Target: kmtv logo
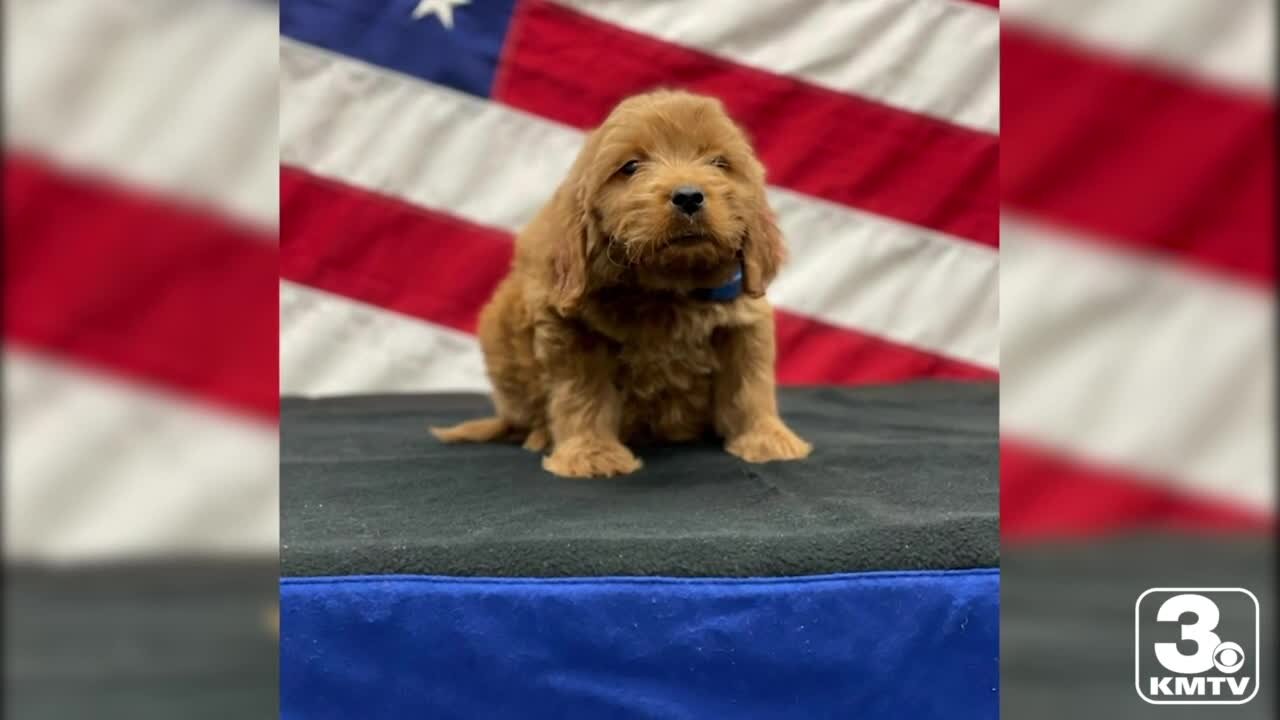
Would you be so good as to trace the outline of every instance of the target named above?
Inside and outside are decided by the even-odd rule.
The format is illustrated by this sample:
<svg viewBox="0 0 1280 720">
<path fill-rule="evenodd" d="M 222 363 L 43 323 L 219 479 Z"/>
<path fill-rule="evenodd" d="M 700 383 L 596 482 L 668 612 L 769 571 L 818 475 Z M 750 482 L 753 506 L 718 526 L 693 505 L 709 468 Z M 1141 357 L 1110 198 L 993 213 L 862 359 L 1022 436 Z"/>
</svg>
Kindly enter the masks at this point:
<svg viewBox="0 0 1280 720">
<path fill-rule="evenodd" d="M 1137 692 L 1147 703 L 1225 705 L 1246 703 L 1256 695 L 1259 676 L 1259 604 L 1252 592 L 1238 588 L 1154 588 L 1142 593 L 1135 605 L 1135 678 Z"/>
</svg>

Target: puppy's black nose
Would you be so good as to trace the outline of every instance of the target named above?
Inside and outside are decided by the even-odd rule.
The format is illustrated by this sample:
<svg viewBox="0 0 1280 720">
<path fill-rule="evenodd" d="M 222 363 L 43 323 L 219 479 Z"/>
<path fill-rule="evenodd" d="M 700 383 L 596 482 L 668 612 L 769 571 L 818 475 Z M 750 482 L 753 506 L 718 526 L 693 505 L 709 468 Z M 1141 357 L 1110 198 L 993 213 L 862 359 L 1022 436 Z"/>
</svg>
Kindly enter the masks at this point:
<svg viewBox="0 0 1280 720">
<path fill-rule="evenodd" d="M 704 200 L 704 196 L 700 188 L 686 185 L 675 188 L 672 193 L 671 198 L 671 202 L 685 214 L 691 215 L 697 212 L 701 207 Z"/>
</svg>

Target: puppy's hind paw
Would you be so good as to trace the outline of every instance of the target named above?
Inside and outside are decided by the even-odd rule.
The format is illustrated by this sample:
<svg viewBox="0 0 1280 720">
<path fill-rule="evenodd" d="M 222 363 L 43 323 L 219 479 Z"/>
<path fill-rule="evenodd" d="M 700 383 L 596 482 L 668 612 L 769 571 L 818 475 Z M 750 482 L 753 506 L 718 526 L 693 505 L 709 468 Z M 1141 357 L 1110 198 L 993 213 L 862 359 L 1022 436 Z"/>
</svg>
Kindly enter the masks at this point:
<svg viewBox="0 0 1280 720">
<path fill-rule="evenodd" d="M 780 421 L 773 421 L 757 427 L 727 441 L 726 451 L 748 462 L 755 463 L 803 459 L 811 453 L 813 446 L 800 438 Z"/>
<path fill-rule="evenodd" d="M 563 443 L 557 444 L 551 455 L 544 457 L 542 462 L 544 469 L 558 476 L 576 478 L 607 477 L 629 474 L 639 469 L 642 465 L 641 461 L 634 456 L 631 451 L 620 443 L 589 440 L 571 439 Z"/>
<path fill-rule="evenodd" d="M 534 428 L 528 434 L 523 442 L 522 447 L 525 449 L 535 453 L 541 453 L 548 447 L 549 443 L 548 433 L 543 428 Z"/>
</svg>

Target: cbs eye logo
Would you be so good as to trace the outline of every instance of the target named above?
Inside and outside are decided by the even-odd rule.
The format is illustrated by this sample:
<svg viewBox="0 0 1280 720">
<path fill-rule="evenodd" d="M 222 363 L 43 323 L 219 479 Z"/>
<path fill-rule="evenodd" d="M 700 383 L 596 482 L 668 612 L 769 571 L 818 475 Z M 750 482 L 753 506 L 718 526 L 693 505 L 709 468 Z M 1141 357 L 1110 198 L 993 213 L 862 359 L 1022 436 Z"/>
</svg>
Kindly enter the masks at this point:
<svg viewBox="0 0 1280 720">
<path fill-rule="evenodd" d="M 1219 705 L 1248 703 L 1257 693 L 1257 683 L 1260 676 L 1258 619 L 1260 611 L 1257 599 L 1250 591 L 1239 588 L 1153 588 L 1140 595 L 1135 605 L 1135 687 L 1141 698 L 1151 704 L 1198 704 Z"/>
<path fill-rule="evenodd" d="M 1213 664 L 1217 670 L 1223 673 L 1230 674 L 1237 672 L 1244 664 L 1245 658 L 1243 650 L 1239 644 L 1232 642 L 1223 642 L 1213 651 L 1212 658 Z"/>
</svg>

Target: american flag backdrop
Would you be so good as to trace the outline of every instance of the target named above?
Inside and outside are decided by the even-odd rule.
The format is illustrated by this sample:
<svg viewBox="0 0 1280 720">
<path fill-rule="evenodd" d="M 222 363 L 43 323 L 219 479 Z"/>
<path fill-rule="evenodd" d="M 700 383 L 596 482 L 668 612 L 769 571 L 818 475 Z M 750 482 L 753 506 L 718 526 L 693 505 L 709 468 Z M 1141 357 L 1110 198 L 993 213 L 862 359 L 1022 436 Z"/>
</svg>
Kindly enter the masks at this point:
<svg viewBox="0 0 1280 720">
<path fill-rule="evenodd" d="M 570 166 L 584 137 L 622 97 L 658 86 L 677 86 L 716 95 L 755 139 L 793 257 L 771 291 L 779 312 L 779 376 L 784 383 L 869 383 L 932 377 L 995 379 L 997 372 L 998 17 L 990 6 L 947 0 L 840 3 L 513 2 L 509 0 L 289 0 L 281 5 L 282 392 L 299 394 L 476 389 L 488 386 L 474 332 L 477 313 L 510 264 L 513 234 L 546 202 Z"/>
<path fill-rule="evenodd" d="M 277 7 L 265 2 L 156 0 L 7 0 L 5 9 L 4 158 L 4 267 L 5 555 L 8 559 L 68 564 L 181 555 L 274 556 L 277 550 L 277 127 Z"/>
<path fill-rule="evenodd" d="M 1194 530 L 1264 530 L 1274 526 L 1274 286 L 1274 97 L 1271 81 L 1274 3 L 1263 0 L 1218 3 L 1193 0 L 1057 3 L 1046 0 L 1015 0 L 1002 8 L 1001 330 L 1002 537 L 1007 541 L 1091 535 L 1152 524 Z"/>
</svg>

